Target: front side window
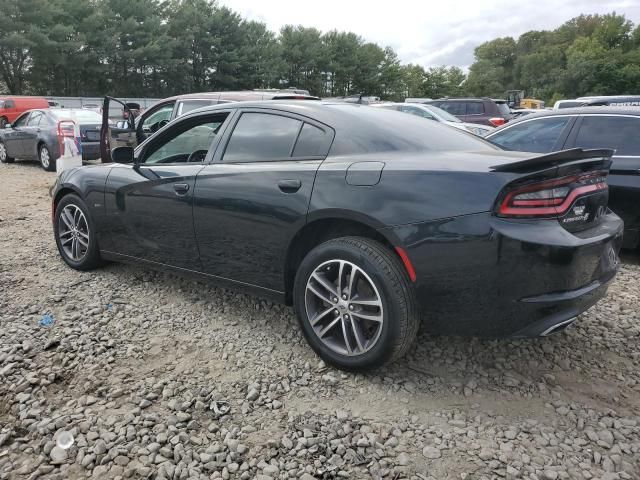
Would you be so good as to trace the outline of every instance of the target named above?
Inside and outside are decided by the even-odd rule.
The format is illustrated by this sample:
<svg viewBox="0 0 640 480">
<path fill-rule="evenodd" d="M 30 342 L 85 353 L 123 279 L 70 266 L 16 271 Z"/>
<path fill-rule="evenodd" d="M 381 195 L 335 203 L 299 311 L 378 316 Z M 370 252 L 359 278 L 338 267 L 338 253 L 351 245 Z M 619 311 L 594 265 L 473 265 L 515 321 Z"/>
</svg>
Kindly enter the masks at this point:
<svg viewBox="0 0 640 480">
<path fill-rule="evenodd" d="M 170 103 L 161 107 L 156 111 L 144 119 L 142 126 L 144 132 L 154 132 L 166 124 L 170 120 L 174 107 L 174 103 Z"/>
<path fill-rule="evenodd" d="M 176 129 L 173 133 L 173 135 L 169 134 L 167 139 L 154 145 L 145 156 L 142 163 L 149 164 L 187 163 L 196 163 L 203 162 L 210 147 L 214 139 L 226 117 L 226 115 L 218 115 L 214 118 L 209 117 L 190 122 Z"/>
<path fill-rule="evenodd" d="M 43 115 L 41 112 L 37 111 L 36 112 L 32 112 L 32 113 L 27 123 L 27 126 L 33 127 L 37 127 L 40 123 L 41 119 Z"/>
<path fill-rule="evenodd" d="M 26 125 L 28 118 L 30 114 L 28 113 L 27 113 L 17 118 L 12 125 L 14 128 L 23 127 Z"/>
<path fill-rule="evenodd" d="M 4 108 L 14 108 L 15 106 L 15 104 L 13 100 L 6 100 L 4 106 Z"/>
<path fill-rule="evenodd" d="M 615 155 L 640 156 L 640 118 L 626 117 L 602 116 L 587 116 L 582 119 L 581 126 L 576 138 L 575 146 L 583 148 L 611 148 L 616 150 Z"/>
<path fill-rule="evenodd" d="M 548 117 L 522 123 L 503 130 L 490 137 L 489 140 L 510 150 L 530 152 L 545 153 L 553 151 L 554 146 L 560 137 L 563 131 L 570 121 L 570 117 Z"/>
<path fill-rule="evenodd" d="M 243 113 L 236 125 L 226 148 L 223 160 L 230 162 L 250 162 L 289 158 L 302 124 L 300 120 L 269 113 Z"/>
</svg>

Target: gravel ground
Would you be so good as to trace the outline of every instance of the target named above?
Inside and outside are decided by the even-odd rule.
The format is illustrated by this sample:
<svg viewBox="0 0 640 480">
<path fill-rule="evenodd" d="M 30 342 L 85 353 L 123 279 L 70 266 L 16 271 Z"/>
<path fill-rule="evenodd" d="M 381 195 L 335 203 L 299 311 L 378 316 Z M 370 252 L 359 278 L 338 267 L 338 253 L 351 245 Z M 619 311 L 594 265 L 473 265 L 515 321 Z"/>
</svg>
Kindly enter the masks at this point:
<svg viewBox="0 0 640 480">
<path fill-rule="evenodd" d="M 420 337 L 409 357 L 372 375 L 348 375 L 324 366 L 305 344 L 291 309 L 172 275 L 116 264 L 86 274 L 65 267 L 57 253 L 51 232 L 49 188 L 55 177 L 33 164 L 0 165 L 0 479 L 45 478 L 269 479 L 286 478 L 491 479 L 495 478 L 558 479 L 640 479 L 640 325 L 640 260 L 628 255 L 606 299 L 586 313 L 575 326 L 552 338 L 521 341 Z M 72 433 L 75 443 L 68 449 L 60 448 L 62 432 Z M 54 320 L 48 327 L 39 323 L 46 313 Z"/>
</svg>

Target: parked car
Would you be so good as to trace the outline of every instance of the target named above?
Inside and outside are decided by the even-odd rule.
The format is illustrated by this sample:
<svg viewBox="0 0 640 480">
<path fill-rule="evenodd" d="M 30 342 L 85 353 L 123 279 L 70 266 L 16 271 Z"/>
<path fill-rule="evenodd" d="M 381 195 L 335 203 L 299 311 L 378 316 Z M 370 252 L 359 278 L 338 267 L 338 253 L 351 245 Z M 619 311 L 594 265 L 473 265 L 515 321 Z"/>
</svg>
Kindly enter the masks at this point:
<svg viewBox="0 0 640 480">
<path fill-rule="evenodd" d="M 40 97 L 18 96 L 0 96 L 0 129 L 4 129 L 7 124 L 14 123 L 17 118 L 27 110 L 49 108 L 49 102 L 44 98 Z"/>
<path fill-rule="evenodd" d="M 511 150 L 545 153 L 570 148 L 611 148 L 615 150 L 610 174 L 608 180 L 610 190 L 609 207 L 625 221 L 624 248 L 638 248 L 640 244 L 640 107 L 586 107 L 579 108 L 547 111 L 527 116 L 520 120 L 514 120 L 504 127 L 497 129 L 486 137 L 490 141 Z"/>
<path fill-rule="evenodd" d="M 541 111 L 540 109 L 520 108 L 516 108 L 518 109 L 511 109 L 511 120 L 527 115 L 533 113 L 537 113 Z"/>
<path fill-rule="evenodd" d="M 607 176 L 612 150 L 573 150 L 547 155 L 508 152 L 465 132 L 399 112 L 344 103 L 278 101 L 233 103 L 202 108 L 177 118 L 136 147 L 113 148 L 114 163 L 63 171 L 52 190 L 54 237 L 61 256 L 72 269 L 90 270 L 105 260 L 137 262 L 147 266 L 195 275 L 231 287 L 247 290 L 294 306 L 303 332 L 310 345 L 327 363 L 353 371 L 373 368 L 405 354 L 415 339 L 421 318 L 426 328 L 439 333 L 516 337 L 548 335 L 565 327 L 603 296 L 617 269 L 623 222 L 607 209 Z M 541 198 L 553 203 L 553 209 L 541 204 Z"/>
<path fill-rule="evenodd" d="M 65 136 L 75 137 L 74 130 L 75 125 L 79 126 L 82 151 L 82 159 L 89 160 L 100 158 L 100 132 L 102 116 L 90 110 L 49 108 L 40 110 L 31 110 L 24 113 L 15 120 L 14 124 L 8 124 L 4 130 L 0 130 L 0 162 L 5 163 L 12 163 L 16 158 L 27 160 L 38 160 L 44 170 L 55 171 L 56 160 L 61 156 L 61 146 Z"/>
<path fill-rule="evenodd" d="M 442 109 L 466 122 L 492 126 L 495 127 L 502 125 L 511 119 L 510 109 L 505 100 L 501 100 L 486 98 L 444 98 L 425 103 L 433 105 Z"/>
<path fill-rule="evenodd" d="M 578 107 L 583 106 L 584 102 L 583 100 L 571 99 L 573 100 L 560 100 L 555 102 L 553 108 L 553 110 Z"/>
<path fill-rule="evenodd" d="M 287 89 L 276 91 L 245 91 L 213 92 L 179 95 L 162 100 L 141 113 L 139 104 L 127 103 L 112 97 L 105 97 L 102 109 L 103 113 L 101 140 L 101 156 L 103 162 L 111 162 L 110 149 L 117 146 L 134 146 L 144 141 L 147 137 L 167 124 L 172 120 L 193 110 L 207 106 L 241 101 L 258 100 L 284 100 L 288 99 L 311 100 L 319 100 L 319 98 Z M 111 103 L 117 103 L 123 108 L 124 120 L 113 125 L 109 117 Z"/>
<path fill-rule="evenodd" d="M 640 95 L 619 95 L 613 96 L 580 97 L 576 100 L 583 101 L 583 106 L 601 106 L 624 107 L 630 106 L 639 107 L 640 105 Z"/>
<path fill-rule="evenodd" d="M 97 103 L 83 103 L 81 108 L 85 110 L 88 110 L 101 114 L 101 105 Z"/>
<path fill-rule="evenodd" d="M 416 115 L 429 120 L 433 120 L 480 136 L 484 136 L 492 131 L 494 127 L 464 122 L 458 118 L 439 108 L 429 104 L 395 103 L 383 103 L 374 105 L 374 107 L 400 111 Z"/>
<path fill-rule="evenodd" d="M 434 100 L 432 98 L 422 97 L 408 97 L 403 101 L 406 103 L 418 103 L 420 104 L 429 102 Z"/>
</svg>

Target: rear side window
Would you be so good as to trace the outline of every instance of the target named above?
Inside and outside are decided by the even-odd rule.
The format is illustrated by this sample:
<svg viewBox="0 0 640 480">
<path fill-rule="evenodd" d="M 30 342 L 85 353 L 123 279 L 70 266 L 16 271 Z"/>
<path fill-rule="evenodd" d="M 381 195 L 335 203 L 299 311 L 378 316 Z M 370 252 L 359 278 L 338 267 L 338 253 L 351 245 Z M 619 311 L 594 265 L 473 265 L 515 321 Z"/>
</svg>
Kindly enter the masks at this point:
<svg viewBox="0 0 640 480">
<path fill-rule="evenodd" d="M 435 120 L 434 116 L 429 113 L 426 111 L 416 107 L 408 106 L 404 106 L 400 108 L 404 112 L 408 113 L 428 119 L 433 120 Z"/>
<path fill-rule="evenodd" d="M 548 117 L 531 121 L 527 121 L 498 132 L 490 137 L 489 140 L 511 150 L 530 152 L 546 153 L 553 151 L 554 146 L 569 123 L 570 117 Z"/>
<path fill-rule="evenodd" d="M 31 126 L 34 127 L 39 125 L 43 115 L 41 112 L 37 111 L 36 112 L 32 112 L 32 113 L 27 123 L 27 126 Z"/>
<path fill-rule="evenodd" d="M 469 115 L 479 115 L 484 113 L 485 112 L 484 105 L 482 102 L 468 102 L 466 105 L 466 114 Z"/>
<path fill-rule="evenodd" d="M 236 125 L 226 148 L 223 160 L 231 162 L 247 162 L 271 160 L 289 158 L 300 129 L 302 122 L 295 119 L 274 114 L 262 113 L 243 113 Z"/>
<path fill-rule="evenodd" d="M 309 157 L 324 156 L 327 154 L 329 137 L 327 133 L 323 130 L 307 123 L 305 123 L 301 130 L 295 147 L 293 153 L 293 157 Z"/>
<path fill-rule="evenodd" d="M 15 106 L 15 104 L 13 100 L 6 100 L 4 106 L 4 108 L 14 108 Z"/>
<path fill-rule="evenodd" d="M 455 116 L 465 115 L 466 113 L 465 102 L 442 102 L 438 107 L 442 109 Z"/>
<path fill-rule="evenodd" d="M 575 146 L 585 148 L 611 148 L 616 149 L 616 155 L 623 155 L 640 156 L 640 119 L 631 117 L 587 116 L 582 118 L 582 123 L 576 138 Z"/>
<path fill-rule="evenodd" d="M 500 114 L 505 117 L 509 117 L 511 114 L 509 107 L 506 103 L 502 102 L 496 102 L 496 105 Z"/>
</svg>

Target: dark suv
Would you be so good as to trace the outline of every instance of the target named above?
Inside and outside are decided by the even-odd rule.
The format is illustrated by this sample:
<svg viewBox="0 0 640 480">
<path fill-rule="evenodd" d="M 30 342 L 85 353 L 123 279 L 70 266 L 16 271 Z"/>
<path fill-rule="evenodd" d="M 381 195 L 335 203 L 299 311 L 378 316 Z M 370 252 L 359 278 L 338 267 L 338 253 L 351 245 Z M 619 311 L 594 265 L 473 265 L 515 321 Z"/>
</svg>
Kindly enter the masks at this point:
<svg viewBox="0 0 640 480">
<path fill-rule="evenodd" d="M 511 119 L 511 114 L 508 106 L 506 100 L 483 98 L 442 98 L 424 103 L 433 105 L 442 109 L 466 122 L 487 125 L 495 127 L 502 125 Z"/>
</svg>

